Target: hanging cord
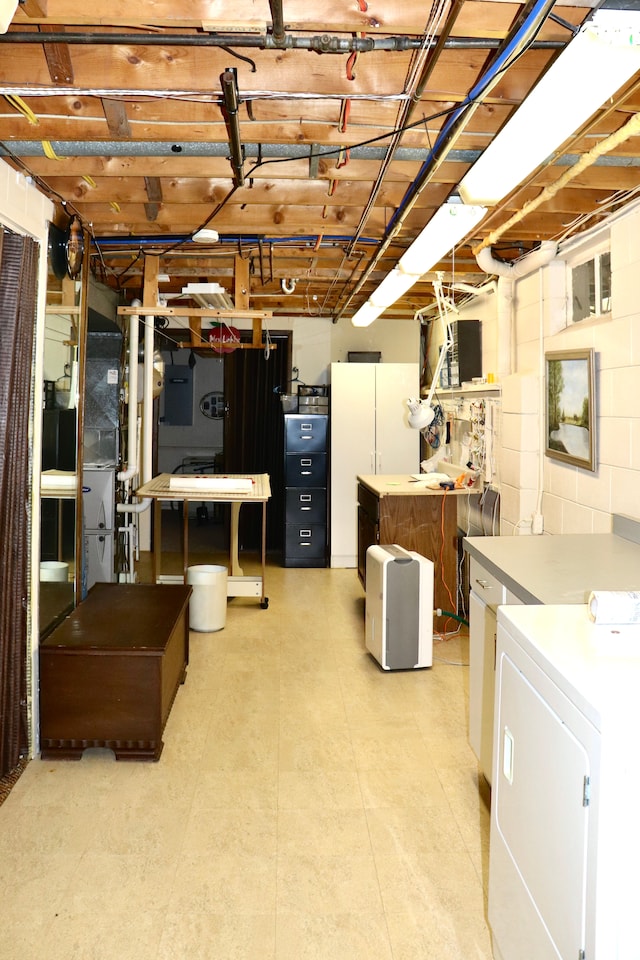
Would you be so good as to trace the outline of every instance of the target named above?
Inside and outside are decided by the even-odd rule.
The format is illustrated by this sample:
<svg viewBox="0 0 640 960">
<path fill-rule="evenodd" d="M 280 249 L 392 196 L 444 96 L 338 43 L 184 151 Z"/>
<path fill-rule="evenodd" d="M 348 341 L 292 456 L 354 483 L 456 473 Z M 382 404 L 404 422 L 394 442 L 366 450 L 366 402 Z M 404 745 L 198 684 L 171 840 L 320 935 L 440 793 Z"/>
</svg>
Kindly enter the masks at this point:
<svg viewBox="0 0 640 960">
<path fill-rule="evenodd" d="M 272 348 L 272 342 L 269 329 L 265 327 L 263 331 L 264 341 L 265 341 L 264 356 L 265 360 L 269 359 Z"/>
<path fill-rule="evenodd" d="M 445 536 L 445 511 L 447 495 L 447 491 L 445 489 L 442 494 L 441 515 L 441 540 L 438 564 L 441 581 L 446 590 L 450 604 L 452 608 L 456 608 L 456 602 L 446 581 L 444 574 L 444 558 Z"/>
</svg>

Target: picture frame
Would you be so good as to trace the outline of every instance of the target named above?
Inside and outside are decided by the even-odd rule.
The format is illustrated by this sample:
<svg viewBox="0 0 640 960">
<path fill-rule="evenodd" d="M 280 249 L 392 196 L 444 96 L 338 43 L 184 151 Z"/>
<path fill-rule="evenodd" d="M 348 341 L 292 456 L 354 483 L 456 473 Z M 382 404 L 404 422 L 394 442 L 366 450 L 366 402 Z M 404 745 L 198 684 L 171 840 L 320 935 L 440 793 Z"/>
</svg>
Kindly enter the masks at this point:
<svg viewBox="0 0 640 960">
<path fill-rule="evenodd" d="M 593 472 L 596 468 L 595 364 L 595 351 L 591 348 L 549 352 L 545 354 L 546 384 L 545 454 L 549 457 Z"/>
</svg>

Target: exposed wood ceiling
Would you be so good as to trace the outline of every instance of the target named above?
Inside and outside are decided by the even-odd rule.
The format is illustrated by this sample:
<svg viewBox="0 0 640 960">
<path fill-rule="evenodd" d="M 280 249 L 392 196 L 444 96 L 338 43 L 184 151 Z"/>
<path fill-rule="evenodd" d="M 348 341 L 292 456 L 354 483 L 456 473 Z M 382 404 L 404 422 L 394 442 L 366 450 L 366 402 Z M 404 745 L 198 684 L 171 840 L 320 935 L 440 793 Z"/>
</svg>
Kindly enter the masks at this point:
<svg viewBox="0 0 640 960">
<path fill-rule="evenodd" d="M 141 294 L 144 254 L 160 254 L 161 293 L 178 293 L 188 281 L 219 281 L 233 297 L 236 256 L 249 260 L 249 307 L 279 314 L 325 317 L 346 322 L 388 272 L 541 75 L 591 11 L 589 5 L 556 4 L 523 54 L 503 73 L 438 160 L 414 203 L 406 198 L 450 111 L 461 105 L 526 7 L 500 0 L 324 0 L 321 4 L 300 0 L 98 0 L 24 0 L 0 45 L 1 155 L 30 174 L 83 221 L 96 240 L 91 262 L 100 278 L 122 289 L 124 303 Z M 639 137 L 626 141 L 504 232 L 494 246 L 495 255 L 512 260 L 544 239 L 559 239 L 593 224 L 638 188 Z M 640 108 L 640 78 L 635 78 L 523 185 L 494 208 L 463 245 L 439 265 L 447 277 L 474 283 L 484 280 L 471 250 L 598 142 L 624 125 Z M 234 186 L 228 128 L 234 114 L 228 100 L 225 118 L 222 76 L 229 68 L 237 73 L 239 137 L 244 151 L 244 184 Z M 409 318 L 434 297 L 429 273 L 386 313 Z M 180 242 L 208 221 L 221 237 L 214 247 Z M 391 48 L 349 53 L 349 46 L 361 41 Z M 399 209 L 403 213 L 398 234 L 390 235 L 389 224 Z M 312 52 L 311 45 L 345 52 Z"/>
</svg>

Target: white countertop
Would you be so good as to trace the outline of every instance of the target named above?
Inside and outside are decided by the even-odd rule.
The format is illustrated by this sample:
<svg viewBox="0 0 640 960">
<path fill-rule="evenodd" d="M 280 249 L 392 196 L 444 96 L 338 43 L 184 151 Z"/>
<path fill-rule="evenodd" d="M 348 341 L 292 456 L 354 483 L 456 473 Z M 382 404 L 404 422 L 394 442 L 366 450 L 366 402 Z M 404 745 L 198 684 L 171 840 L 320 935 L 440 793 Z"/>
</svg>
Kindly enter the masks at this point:
<svg viewBox="0 0 640 960">
<path fill-rule="evenodd" d="M 464 495 L 478 491 L 474 488 L 454 490 L 435 489 L 427 487 L 423 481 L 413 479 L 409 474 L 393 475 L 380 474 L 382 475 L 361 475 L 357 477 L 358 482 L 362 483 L 379 497 L 391 495 L 397 496 L 454 495 Z"/>
<path fill-rule="evenodd" d="M 477 537 L 464 538 L 464 548 L 525 604 L 567 604 L 586 603 L 591 590 L 640 590 L 640 544 L 612 533 L 607 534 Z"/>
<path fill-rule="evenodd" d="M 528 655 L 576 704 L 600 730 L 603 716 L 613 717 L 622 713 L 637 726 L 640 713 L 640 625 L 596 625 L 590 620 L 586 605 L 566 605 L 503 606 L 498 609 L 499 643 L 502 629 L 506 629 Z"/>
</svg>

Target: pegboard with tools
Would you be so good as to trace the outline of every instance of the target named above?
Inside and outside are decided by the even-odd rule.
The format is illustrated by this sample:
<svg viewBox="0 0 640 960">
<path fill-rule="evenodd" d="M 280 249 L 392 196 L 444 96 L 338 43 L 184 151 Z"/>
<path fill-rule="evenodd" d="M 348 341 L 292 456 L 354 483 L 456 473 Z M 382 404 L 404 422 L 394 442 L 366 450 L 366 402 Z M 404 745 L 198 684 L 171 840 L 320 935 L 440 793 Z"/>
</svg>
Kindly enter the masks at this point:
<svg viewBox="0 0 640 960">
<path fill-rule="evenodd" d="M 495 482 L 497 478 L 496 453 L 500 419 L 500 400 L 496 398 L 476 397 L 453 397 L 442 400 L 443 422 L 440 428 L 441 436 L 439 454 L 442 458 L 478 471 L 484 482 L 489 484 Z"/>
</svg>

